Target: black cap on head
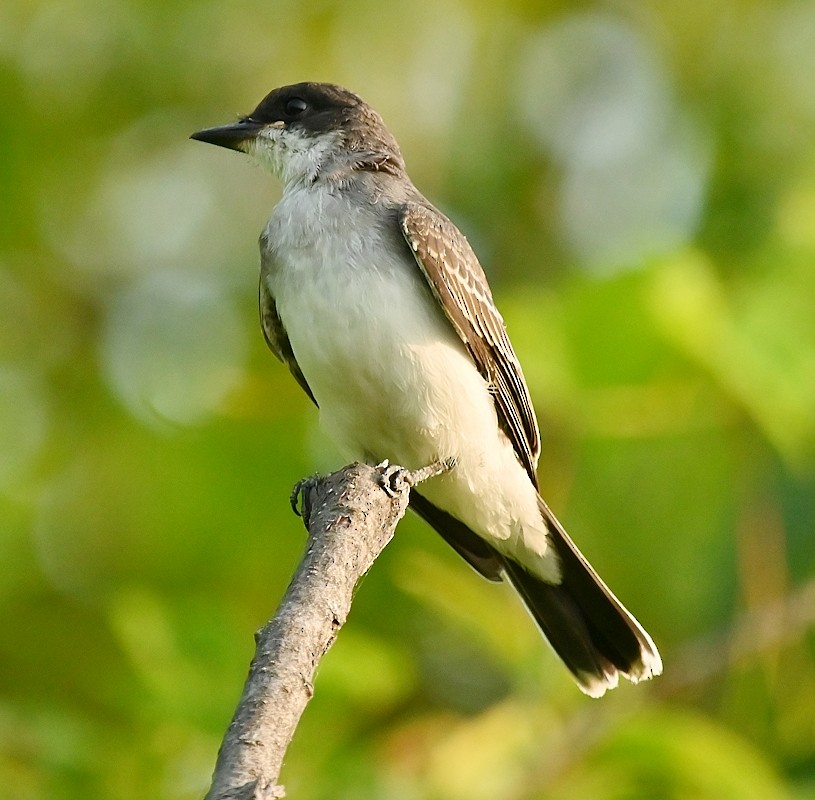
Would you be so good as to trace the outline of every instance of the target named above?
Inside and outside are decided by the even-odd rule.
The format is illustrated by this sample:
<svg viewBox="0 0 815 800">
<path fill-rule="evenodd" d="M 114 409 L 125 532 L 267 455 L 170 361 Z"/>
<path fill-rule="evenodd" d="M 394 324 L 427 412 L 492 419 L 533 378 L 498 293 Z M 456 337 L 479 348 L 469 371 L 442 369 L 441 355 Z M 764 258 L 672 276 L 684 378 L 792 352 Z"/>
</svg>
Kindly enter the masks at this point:
<svg viewBox="0 0 815 800">
<path fill-rule="evenodd" d="M 248 119 L 265 124 L 281 121 L 287 124 L 295 124 L 303 129 L 318 132 L 330 130 L 342 125 L 352 114 L 352 110 L 366 105 L 358 96 L 343 88 L 335 85 L 309 82 L 305 82 L 277 88 L 269 93 L 248 116 Z"/>
<path fill-rule="evenodd" d="M 323 83 L 303 82 L 278 88 L 265 97 L 247 119 L 251 121 L 267 124 L 282 121 L 286 126 L 317 135 L 331 131 L 337 131 L 343 134 L 346 146 L 353 151 L 384 151 L 402 160 L 399 147 L 378 113 L 368 106 L 358 95 L 338 85 Z"/>
</svg>

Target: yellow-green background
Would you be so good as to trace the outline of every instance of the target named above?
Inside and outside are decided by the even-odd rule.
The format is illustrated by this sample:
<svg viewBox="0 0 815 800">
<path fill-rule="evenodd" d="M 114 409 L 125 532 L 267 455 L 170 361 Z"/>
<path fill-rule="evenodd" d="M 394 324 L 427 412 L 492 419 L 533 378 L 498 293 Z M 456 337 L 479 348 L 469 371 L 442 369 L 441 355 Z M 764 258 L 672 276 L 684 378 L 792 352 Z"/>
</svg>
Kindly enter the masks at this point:
<svg viewBox="0 0 815 800">
<path fill-rule="evenodd" d="M 256 320 L 256 238 L 280 189 L 243 157 L 186 140 L 189 132 L 245 114 L 273 86 L 310 78 L 347 84 L 379 109 L 399 139 L 415 183 L 462 226 L 482 257 L 527 374 L 543 431 L 543 493 L 596 566 L 659 642 L 666 676 L 593 702 L 579 693 L 509 592 L 481 581 L 417 520 L 407 520 L 358 593 L 351 619 L 324 664 L 282 776 L 292 798 L 361 800 L 815 798 L 815 530 L 815 1 L 693 0 L 654 2 L 247 1 L 4 0 L 0 13 L 0 797 L 23 800 L 88 798 L 180 800 L 202 796 L 252 652 L 252 633 L 273 610 L 299 557 L 305 534 L 288 507 L 288 489 L 302 475 L 341 464 L 318 432 L 314 411 L 284 369 L 265 350 Z"/>
</svg>

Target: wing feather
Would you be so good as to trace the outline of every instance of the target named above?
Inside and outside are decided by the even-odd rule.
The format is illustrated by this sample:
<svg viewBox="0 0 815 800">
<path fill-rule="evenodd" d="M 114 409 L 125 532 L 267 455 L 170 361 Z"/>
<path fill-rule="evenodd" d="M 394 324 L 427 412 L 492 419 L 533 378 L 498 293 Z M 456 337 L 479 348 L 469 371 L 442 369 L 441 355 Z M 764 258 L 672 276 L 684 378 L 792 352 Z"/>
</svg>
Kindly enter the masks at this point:
<svg viewBox="0 0 815 800">
<path fill-rule="evenodd" d="M 297 362 L 284 326 L 278 314 L 274 299 L 261 274 L 259 293 L 259 307 L 261 327 L 267 344 L 276 357 L 287 366 L 293 376 L 315 405 L 318 405 L 310 388 Z"/>
<path fill-rule="evenodd" d="M 453 223 L 429 204 L 410 201 L 400 208 L 399 219 L 401 230 L 419 266 L 450 322 L 468 349 L 480 373 L 488 383 L 494 398 L 500 424 L 512 442 L 518 458 L 537 487 L 535 471 L 540 451 L 539 429 L 522 369 L 509 340 L 503 320 L 495 305 L 487 280 L 474 252 L 465 238 Z"/>
</svg>

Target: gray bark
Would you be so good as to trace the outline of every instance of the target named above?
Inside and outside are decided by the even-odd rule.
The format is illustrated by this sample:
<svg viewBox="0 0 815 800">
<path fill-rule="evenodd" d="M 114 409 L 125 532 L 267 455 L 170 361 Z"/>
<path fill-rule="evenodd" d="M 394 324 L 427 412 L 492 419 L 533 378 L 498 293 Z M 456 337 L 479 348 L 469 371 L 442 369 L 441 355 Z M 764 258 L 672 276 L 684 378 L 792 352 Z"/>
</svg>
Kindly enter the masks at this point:
<svg viewBox="0 0 815 800">
<path fill-rule="evenodd" d="M 303 488 L 303 516 L 309 535 L 306 552 L 275 616 L 256 635 L 256 650 L 238 707 L 222 743 L 207 800 L 266 800 L 285 796 L 278 779 L 283 758 L 303 712 L 313 693 L 314 674 L 321 658 L 332 645 L 349 612 L 356 585 L 392 537 L 397 524 L 407 508 L 411 479 L 401 474 L 391 481 L 394 470 L 354 464 L 326 477 L 307 482 Z M 392 491 L 383 491 L 383 473 Z"/>
</svg>

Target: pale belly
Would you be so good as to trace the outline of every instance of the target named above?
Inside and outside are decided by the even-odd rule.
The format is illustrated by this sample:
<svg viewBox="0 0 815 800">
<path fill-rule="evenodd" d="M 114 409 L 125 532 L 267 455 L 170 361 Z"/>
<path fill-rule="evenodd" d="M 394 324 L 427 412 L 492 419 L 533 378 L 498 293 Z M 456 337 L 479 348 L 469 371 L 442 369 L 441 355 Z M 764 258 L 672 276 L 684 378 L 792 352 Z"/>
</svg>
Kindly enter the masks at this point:
<svg viewBox="0 0 815 800">
<path fill-rule="evenodd" d="M 413 469 L 455 454 L 462 425 L 495 423 L 495 413 L 484 382 L 450 325 L 439 313 L 429 292 L 412 275 L 390 276 L 373 275 L 364 281 L 346 280 L 324 282 L 314 291 L 302 286 L 290 294 L 277 295 L 278 307 L 298 362 L 319 405 L 321 424 L 350 457 L 380 460 L 386 458 Z M 472 420 L 473 406 L 479 407 L 477 416 L 487 419 Z"/>
</svg>

